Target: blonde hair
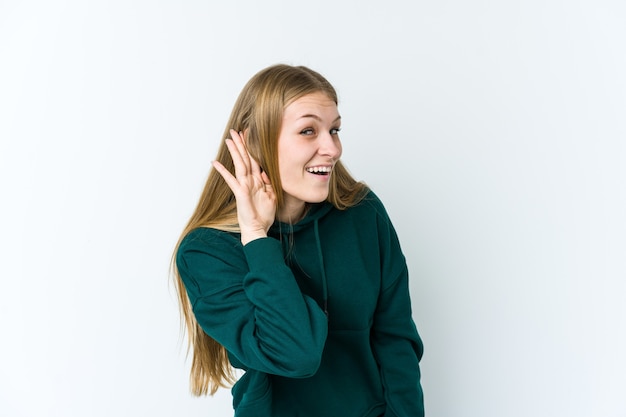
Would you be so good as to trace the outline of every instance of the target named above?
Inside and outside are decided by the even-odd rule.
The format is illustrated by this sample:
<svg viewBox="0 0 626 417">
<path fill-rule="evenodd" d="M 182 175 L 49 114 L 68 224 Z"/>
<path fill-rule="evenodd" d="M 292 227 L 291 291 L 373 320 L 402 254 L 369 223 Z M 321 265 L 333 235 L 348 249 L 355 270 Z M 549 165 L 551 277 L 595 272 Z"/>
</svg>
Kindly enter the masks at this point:
<svg viewBox="0 0 626 417">
<path fill-rule="evenodd" d="M 241 92 L 234 106 L 222 138 L 228 138 L 230 129 L 245 133 L 246 148 L 267 174 L 275 190 L 282 190 L 278 167 L 277 145 L 284 110 L 292 101 L 309 94 L 321 92 L 338 104 L 336 91 L 328 81 L 318 73 L 306 67 L 280 64 L 265 68 L 251 78 Z M 186 291 L 175 262 L 176 253 L 183 238 L 195 228 L 208 227 L 226 231 L 238 232 L 235 196 L 219 173 L 212 167 L 197 206 L 177 243 L 172 260 L 172 269 L 180 305 L 181 315 L 188 337 L 188 351 L 193 348 L 193 355 L 190 378 L 191 391 L 195 395 L 214 394 L 219 387 L 225 387 L 236 381 L 225 348 L 205 333 L 196 320 Z M 338 160 L 331 174 L 328 201 L 338 209 L 343 210 L 356 204 L 365 196 L 367 188 L 364 183 L 356 181 Z M 234 174 L 234 164 L 223 139 L 215 158 Z M 282 192 L 277 192 L 277 208 L 281 207 L 283 200 Z"/>
</svg>

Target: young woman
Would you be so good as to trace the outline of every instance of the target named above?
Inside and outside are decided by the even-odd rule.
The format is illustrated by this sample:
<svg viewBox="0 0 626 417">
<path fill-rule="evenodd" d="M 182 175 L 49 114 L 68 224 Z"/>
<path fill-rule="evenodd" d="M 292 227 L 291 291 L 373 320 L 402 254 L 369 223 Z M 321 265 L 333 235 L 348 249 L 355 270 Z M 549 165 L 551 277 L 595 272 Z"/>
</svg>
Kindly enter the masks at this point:
<svg viewBox="0 0 626 417">
<path fill-rule="evenodd" d="M 365 185 L 353 179 L 341 163 L 340 123 L 335 90 L 325 78 L 308 68 L 277 65 L 261 70 L 247 83 L 236 102 L 215 161 L 197 207 L 175 248 L 174 268 L 181 307 L 193 352 L 191 387 L 194 395 L 213 393 L 221 386 L 235 382 L 233 367 L 246 371 L 232 388 L 235 416 L 390 417 L 416 417 L 424 415 L 419 365 L 423 347 L 411 315 L 406 263 L 393 227 L 380 200 Z"/>
</svg>

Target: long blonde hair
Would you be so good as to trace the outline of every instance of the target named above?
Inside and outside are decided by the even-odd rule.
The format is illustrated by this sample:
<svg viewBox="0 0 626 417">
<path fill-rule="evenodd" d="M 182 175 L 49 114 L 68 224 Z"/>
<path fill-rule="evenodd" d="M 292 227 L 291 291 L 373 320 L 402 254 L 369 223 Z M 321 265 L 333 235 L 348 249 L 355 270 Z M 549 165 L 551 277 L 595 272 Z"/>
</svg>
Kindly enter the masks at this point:
<svg viewBox="0 0 626 417">
<path fill-rule="evenodd" d="M 228 138 L 230 129 L 245 132 L 246 148 L 267 174 L 275 190 L 282 190 L 278 167 L 277 145 L 284 110 L 291 102 L 311 93 L 322 92 L 336 103 L 338 102 L 336 91 L 328 81 L 318 73 L 306 67 L 280 64 L 265 68 L 252 77 L 242 90 L 234 106 L 222 138 Z M 176 267 L 175 256 L 181 241 L 191 231 L 200 227 L 209 227 L 226 231 L 238 232 L 236 205 L 233 193 L 217 171 L 212 167 L 197 206 L 177 243 L 172 260 L 172 269 L 181 311 L 188 337 L 188 351 L 193 349 L 190 379 L 191 390 L 194 395 L 214 394 L 219 387 L 225 387 L 236 381 L 225 348 L 205 333 L 196 320 L 184 284 Z M 356 204 L 364 197 L 367 188 L 364 184 L 355 180 L 338 160 L 331 174 L 328 201 L 338 209 L 343 210 Z M 234 164 L 223 139 L 215 158 L 234 174 Z M 282 192 L 277 192 L 277 208 L 281 207 L 283 200 Z"/>
</svg>

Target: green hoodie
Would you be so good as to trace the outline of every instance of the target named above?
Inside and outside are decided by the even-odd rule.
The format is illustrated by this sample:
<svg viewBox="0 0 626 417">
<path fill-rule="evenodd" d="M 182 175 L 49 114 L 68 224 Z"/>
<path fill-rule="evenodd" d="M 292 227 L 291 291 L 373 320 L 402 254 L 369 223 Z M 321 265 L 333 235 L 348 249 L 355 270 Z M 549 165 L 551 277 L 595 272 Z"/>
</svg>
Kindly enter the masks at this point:
<svg viewBox="0 0 626 417">
<path fill-rule="evenodd" d="M 232 365 L 246 371 L 232 389 L 235 417 L 280 417 L 284 416 L 339 417 L 418 417 L 424 414 L 419 365 L 423 346 L 411 316 L 407 268 L 396 233 L 380 200 L 371 191 L 358 205 L 342 211 L 326 202 L 312 205 L 304 219 L 293 225 L 275 222 L 267 236 L 242 246 L 239 235 L 208 228 L 193 229 L 183 240 L 177 254 L 177 265 L 191 302 L 196 319 L 205 332 L 226 348 Z"/>
</svg>

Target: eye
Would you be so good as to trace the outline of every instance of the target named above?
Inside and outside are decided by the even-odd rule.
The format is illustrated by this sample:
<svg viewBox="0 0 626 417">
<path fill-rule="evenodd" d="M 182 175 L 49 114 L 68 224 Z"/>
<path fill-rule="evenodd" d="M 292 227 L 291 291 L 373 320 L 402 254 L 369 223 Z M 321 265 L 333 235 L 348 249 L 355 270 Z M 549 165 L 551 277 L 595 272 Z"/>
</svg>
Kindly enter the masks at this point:
<svg viewBox="0 0 626 417">
<path fill-rule="evenodd" d="M 300 134 L 303 135 L 309 136 L 314 134 L 315 133 L 314 129 L 310 128 L 306 128 L 301 131 Z"/>
<path fill-rule="evenodd" d="M 341 130 L 341 128 L 334 128 L 330 130 L 331 135 L 337 135 Z"/>
</svg>

